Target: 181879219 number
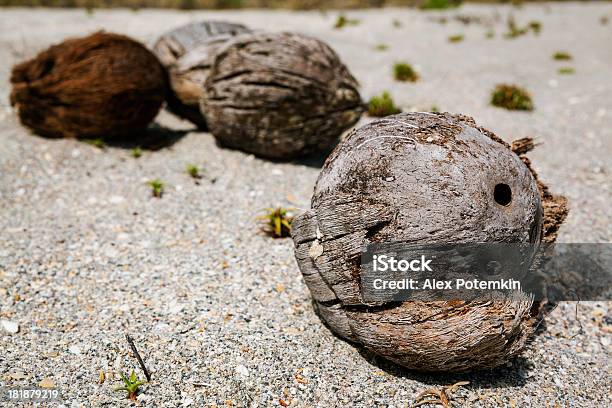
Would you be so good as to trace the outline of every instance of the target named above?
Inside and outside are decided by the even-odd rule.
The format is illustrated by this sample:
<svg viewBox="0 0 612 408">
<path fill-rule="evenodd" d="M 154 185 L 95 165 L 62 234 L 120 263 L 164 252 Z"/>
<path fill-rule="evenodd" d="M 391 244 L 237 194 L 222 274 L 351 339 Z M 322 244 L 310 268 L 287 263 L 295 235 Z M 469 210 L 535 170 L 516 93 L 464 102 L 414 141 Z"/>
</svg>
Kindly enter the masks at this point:
<svg viewBox="0 0 612 408">
<path fill-rule="evenodd" d="M 37 387 L 0 387 L 0 401 L 19 402 L 17 401 L 26 402 L 42 402 L 57 401 L 61 400 L 61 392 L 57 389 L 48 389 Z"/>
</svg>

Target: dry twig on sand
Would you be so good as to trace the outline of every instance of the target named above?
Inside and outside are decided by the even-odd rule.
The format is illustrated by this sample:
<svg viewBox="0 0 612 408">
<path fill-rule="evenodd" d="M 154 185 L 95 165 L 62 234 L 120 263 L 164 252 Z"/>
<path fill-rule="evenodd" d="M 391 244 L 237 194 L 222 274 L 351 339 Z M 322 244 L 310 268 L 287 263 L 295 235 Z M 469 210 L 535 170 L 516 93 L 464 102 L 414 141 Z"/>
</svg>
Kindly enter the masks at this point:
<svg viewBox="0 0 612 408">
<path fill-rule="evenodd" d="M 441 405 L 445 408 L 451 408 L 451 395 L 457 391 L 459 387 L 469 384 L 469 381 L 461 381 L 451 385 L 445 386 L 440 389 L 431 388 L 423 391 L 416 396 L 414 400 L 415 401 L 414 408 L 428 404 Z"/>
</svg>

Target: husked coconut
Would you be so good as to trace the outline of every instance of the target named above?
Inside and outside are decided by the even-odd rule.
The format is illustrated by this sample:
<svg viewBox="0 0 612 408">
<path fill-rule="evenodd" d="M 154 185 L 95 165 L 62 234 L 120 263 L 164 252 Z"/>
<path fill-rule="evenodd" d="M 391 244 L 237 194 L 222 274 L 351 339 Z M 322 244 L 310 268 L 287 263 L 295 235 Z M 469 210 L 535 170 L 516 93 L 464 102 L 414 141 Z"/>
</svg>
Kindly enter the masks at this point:
<svg viewBox="0 0 612 408">
<path fill-rule="evenodd" d="M 66 40 L 43 51 L 34 58 L 13 67 L 11 78 L 12 87 L 11 104 L 16 107 L 21 122 L 38 134 L 49 137 L 102 138 L 119 138 L 128 139 L 146 128 L 158 112 L 164 100 L 167 89 L 167 77 L 164 69 L 156 57 L 140 43 L 126 36 L 111 33 L 99 32 L 86 37 Z"/>
<path fill-rule="evenodd" d="M 460 371 L 497 367 L 520 353 L 535 328 L 536 316 L 533 298 L 523 293 L 493 300 L 413 301 L 390 302 L 373 306 L 365 301 L 360 286 L 360 260 L 362 248 L 371 243 L 406 241 L 419 244 L 512 242 L 537 244 L 541 241 L 554 242 L 558 228 L 567 214 L 566 199 L 553 196 L 530 169 L 528 160 L 522 155 L 534 146 L 530 139 L 524 139 L 515 144 L 516 151 L 492 133 L 480 127 L 469 117 L 449 114 L 405 113 L 380 119 L 351 132 L 336 148 L 327 160 L 316 183 L 311 208 L 294 218 L 292 233 L 298 265 L 313 297 L 315 307 L 321 318 L 339 335 L 407 368 L 423 371 Z"/>
<path fill-rule="evenodd" d="M 239 34 L 250 32 L 244 25 L 220 21 L 203 21 L 185 25 L 170 31 L 159 38 L 154 47 L 154 52 L 168 71 L 172 91 L 168 97 L 168 109 L 177 115 L 189 120 L 202 129 L 206 129 L 206 123 L 204 117 L 200 112 L 199 103 L 204 91 L 204 84 L 218 50 L 224 44 L 230 39 Z"/>
<path fill-rule="evenodd" d="M 341 133 L 358 121 L 363 109 L 356 81 L 334 51 L 324 43 L 312 37 L 291 33 L 255 33 L 242 35 L 229 42 L 218 54 L 206 83 L 201 108 L 211 132 L 222 145 L 252 153 L 262 157 L 284 160 L 315 151 L 324 151 L 336 144 Z"/>
</svg>

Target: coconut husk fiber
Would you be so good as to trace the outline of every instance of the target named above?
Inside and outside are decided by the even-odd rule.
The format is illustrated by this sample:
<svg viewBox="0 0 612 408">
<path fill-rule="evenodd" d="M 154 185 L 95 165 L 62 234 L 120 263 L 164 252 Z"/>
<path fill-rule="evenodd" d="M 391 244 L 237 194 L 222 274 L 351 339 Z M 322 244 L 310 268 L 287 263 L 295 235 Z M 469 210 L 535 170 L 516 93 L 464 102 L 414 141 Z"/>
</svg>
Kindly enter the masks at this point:
<svg viewBox="0 0 612 408">
<path fill-rule="evenodd" d="M 171 90 L 167 100 L 167 108 L 176 115 L 186 119 L 197 125 L 202 130 L 206 130 L 206 121 L 200 110 L 199 104 L 204 91 L 204 84 L 219 49 L 230 39 L 239 34 L 250 32 L 244 25 L 220 21 L 203 21 L 185 25 L 172 30 L 162 35 L 157 41 L 153 49 L 155 53 L 168 71 L 170 80 Z"/>
<path fill-rule="evenodd" d="M 15 106 L 22 124 L 32 129 L 37 134 L 48 137 L 127 139 L 145 129 L 157 114 L 164 101 L 167 89 L 167 76 L 165 70 L 156 57 L 140 43 L 126 36 L 110 33 L 98 32 L 86 37 L 66 40 L 43 51 L 34 58 L 14 66 L 11 75 L 12 90 L 10 98 L 11 104 Z"/>
<path fill-rule="evenodd" d="M 536 327 L 541 308 L 534 304 L 533 297 L 520 293 L 512 297 L 467 301 L 417 301 L 389 302 L 373 305 L 362 299 L 360 259 L 362 248 L 369 243 L 399 241 L 425 244 L 507 242 L 535 244 L 554 241 L 559 228 L 568 212 L 565 198 L 553 195 L 537 178 L 524 154 L 534 147 L 532 139 L 523 139 L 510 146 L 492 133 L 476 125 L 472 118 L 460 115 L 424 113 L 405 113 L 377 120 L 351 132 L 329 156 L 317 180 L 310 209 L 295 217 L 292 227 L 296 259 L 313 299 L 315 309 L 324 322 L 338 335 L 406 368 L 429 372 L 459 372 L 500 366 L 519 354 Z M 503 183 L 513 194 L 502 198 L 495 194 L 496 187 Z"/>
</svg>

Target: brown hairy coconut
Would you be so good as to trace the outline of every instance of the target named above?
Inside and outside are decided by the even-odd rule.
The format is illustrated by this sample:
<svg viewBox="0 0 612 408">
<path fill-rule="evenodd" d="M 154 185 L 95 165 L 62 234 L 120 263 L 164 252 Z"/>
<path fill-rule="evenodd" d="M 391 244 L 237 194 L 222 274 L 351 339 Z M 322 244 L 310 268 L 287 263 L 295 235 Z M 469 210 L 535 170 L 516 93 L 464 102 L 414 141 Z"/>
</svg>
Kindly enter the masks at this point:
<svg viewBox="0 0 612 408">
<path fill-rule="evenodd" d="M 534 330 L 537 311 L 527 295 L 490 301 L 408 301 L 371 306 L 365 303 L 360 292 L 360 258 L 362 247 L 373 242 L 406 241 L 425 244 L 430 243 L 529 242 L 554 241 L 559 226 L 568 214 L 564 197 L 553 197 L 530 169 L 528 160 L 522 155 L 533 147 L 532 139 L 523 139 L 514 145 L 516 151 L 492 133 L 480 127 L 469 117 L 449 114 L 410 113 L 386 117 L 355 130 L 338 145 L 325 164 L 315 186 L 311 209 L 297 216 L 293 222 L 293 237 L 297 262 L 313 297 L 315 309 L 332 330 L 339 335 L 407 368 L 423 371 L 461 371 L 496 367 L 519 353 Z M 499 184 L 509 187 L 511 194 L 501 198 L 494 192 Z"/>
<path fill-rule="evenodd" d="M 285 160 L 307 153 L 331 148 L 344 130 L 356 123 L 362 112 L 362 105 L 355 80 L 333 50 L 321 41 L 310 37 L 291 33 L 255 33 L 242 35 L 229 42 L 218 54 L 206 83 L 201 106 L 211 132 L 222 145 L 250 152 L 263 157 Z"/>
<path fill-rule="evenodd" d="M 158 112 L 165 98 L 167 83 L 165 70 L 154 55 L 140 43 L 125 36 L 111 33 L 98 32 L 87 37 L 67 40 L 40 53 L 35 58 L 13 67 L 11 78 L 12 85 L 11 104 L 16 106 L 21 122 L 42 136 L 55 137 L 101 138 L 127 137 L 146 128 Z"/>
<path fill-rule="evenodd" d="M 244 25 L 218 21 L 205 21 L 186 25 L 170 31 L 159 38 L 154 47 L 154 51 L 162 63 L 168 70 L 172 92 L 168 98 L 168 109 L 179 116 L 189 120 L 202 129 L 206 129 L 206 123 L 204 117 L 200 112 L 199 103 L 204 91 L 204 84 L 218 50 L 228 40 L 239 34 L 250 32 Z"/>
</svg>

